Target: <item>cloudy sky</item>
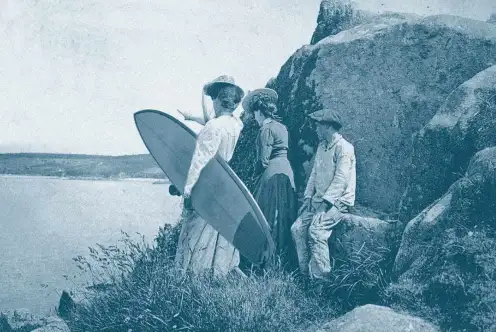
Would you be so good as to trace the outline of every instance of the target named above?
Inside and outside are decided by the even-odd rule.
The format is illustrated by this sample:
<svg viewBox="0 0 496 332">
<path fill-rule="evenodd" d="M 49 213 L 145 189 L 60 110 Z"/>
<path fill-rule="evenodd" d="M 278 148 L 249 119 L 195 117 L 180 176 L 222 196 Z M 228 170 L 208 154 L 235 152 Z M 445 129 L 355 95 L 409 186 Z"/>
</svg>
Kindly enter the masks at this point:
<svg viewBox="0 0 496 332">
<path fill-rule="evenodd" d="M 320 0 L 95 0 L 76 1 L 58 0 L 0 0 L 0 152 L 47 152 L 105 154 L 130 154 L 147 152 L 134 126 L 132 114 L 139 109 L 152 108 L 164 110 L 177 108 L 196 112 L 200 111 L 201 88 L 204 83 L 223 73 L 231 74 L 246 91 L 263 86 L 271 77 L 276 76 L 281 66 L 294 51 L 309 41 L 315 27 Z M 428 14 L 447 13 L 483 20 L 496 10 L 496 0 L 358 0 L 357 4 L 359 8 L 377 12 L 389 10 Z"/>
</svg>

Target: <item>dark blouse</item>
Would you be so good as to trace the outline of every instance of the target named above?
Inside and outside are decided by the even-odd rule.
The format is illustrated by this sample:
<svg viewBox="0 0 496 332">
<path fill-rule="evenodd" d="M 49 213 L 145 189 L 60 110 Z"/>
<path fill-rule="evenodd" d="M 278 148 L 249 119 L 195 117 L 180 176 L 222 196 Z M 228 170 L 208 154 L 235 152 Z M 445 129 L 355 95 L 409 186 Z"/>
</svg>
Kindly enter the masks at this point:
<svg viewBox="0 0 496 332">
<path fill-rule="evenodd" d="M 257 145 L 257 162 L 260 167 L 267 168 L 270 159 L 280 156 L 286 156 L 288 148 L 288 132 L 285 126 L 276 120 L 271 119 L 265 121 L 261 127 L 256 141 Z"/>
</svg>

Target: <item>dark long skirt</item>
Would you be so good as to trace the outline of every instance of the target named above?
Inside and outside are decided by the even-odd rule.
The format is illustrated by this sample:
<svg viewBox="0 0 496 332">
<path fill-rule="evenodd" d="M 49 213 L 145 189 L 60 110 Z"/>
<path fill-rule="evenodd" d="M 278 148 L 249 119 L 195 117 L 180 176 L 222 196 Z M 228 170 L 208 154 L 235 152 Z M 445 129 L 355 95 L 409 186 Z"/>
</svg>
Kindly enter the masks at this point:
<svg viewBox="0 0 496 332">
<path fill-rule="evenodd" d="M 297 269 L 297 258 L 296 251 L 291 234 L 291 227 L 297 217 L 297 197 L 295 191 L 293 171 L 287 158 L 281 157 L 270 160 L 269 164 L 258 181 L 258 186 L 254 194 L 256 200 L 271 229 L 271 233 L 276 249 L 276 261 L 271 263 L 281 263 L 284 268 L 291 271 Z"/>
</svg>

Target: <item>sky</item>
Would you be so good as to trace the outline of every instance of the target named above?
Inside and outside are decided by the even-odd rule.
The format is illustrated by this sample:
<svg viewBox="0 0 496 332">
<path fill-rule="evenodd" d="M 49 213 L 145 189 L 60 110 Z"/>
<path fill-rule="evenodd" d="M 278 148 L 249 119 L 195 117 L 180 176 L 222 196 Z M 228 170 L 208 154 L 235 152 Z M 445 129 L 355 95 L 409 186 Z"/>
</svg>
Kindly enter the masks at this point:
<svg viewBox="0 0 496 332">
<path fill-rule="evenodd" d="M 165 111 L 179 109 L 194 113 L 201 111 L 201 91 L 203 84 L 222 74 L 231 74 L 245 91 L 264 86 L 269 79 L 277 75 L 281 67 L 295 50 L 308 43 L 315 28 L 320 0 L 105 0 L 68 1 L 64 0 L 0 0 L 0 152 L 37 152 L 103 154 L 115 155 L 147 153 L 134 124 L 133 113 L 141 109 L 151 108 Z M 413 12 L 422 15 L 445 13 L 486 20 L 492 12 L 496 12 L 496 1 L 492 0 L 381 0 L 356 0 L 356 7 L 375 12 L 390 11 Z"/>
</svg>

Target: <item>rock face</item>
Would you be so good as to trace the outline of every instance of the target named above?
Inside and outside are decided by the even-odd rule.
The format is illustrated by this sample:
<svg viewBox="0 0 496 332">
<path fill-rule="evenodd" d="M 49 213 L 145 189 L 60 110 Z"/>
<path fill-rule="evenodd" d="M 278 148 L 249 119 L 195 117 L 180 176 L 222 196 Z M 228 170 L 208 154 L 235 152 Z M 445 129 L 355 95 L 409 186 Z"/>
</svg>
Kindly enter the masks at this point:
<svg viewBox="0 0 496 332">
<path fill-rule="evenodd" d="M 496 330 L 496 316 L 494 310 L 496 303 L 496 146 L 479 151 L 472 159 L 465 176 L 453 184 L 444 195 L 409 222 L 404 232 L 401 244 L 394 265 L 394 273 L 398 276 L 398 283 L 390 288 L 390 297 L 410 310 L 414 310 L 423 304 L 432 308 L 441 319 L 442 327 L 450 327 L 470 331 L 478 330 L 491 331 Z"/>
<path fill-rule="evenodd" d="M 277 77 L 268 85 L 277 91 L 280 97 L 278 105 L 281 115 L 290 132 L 290 159 L 294 168 L 298 188 L 302 191 L 316 145 L 315 134 L 306 126 L 305 115 L 322 107 L 336 108 L 342 111 L 345 123 L 343 134 L 355 146 L 357 157 L 357 200 L 364 205 L 383 211 L 396 211 L 407 185 L 412 147 L 412 135 L 421 129 L 434 115 L 450 93 L 464 82 L 496 62 L 496 26 L 488 23 L 450 16 L 437 16 L 415 19 L 399 15 L 391 15 L 373 23 L 364 24 L 325 38 L 315 45 L 305 46 L 300 49 L 285 63 Z M 256 131 L 252 125 L 247 124 L 232 162 L 233 168 L 250 187 L 251 152 Z"/>
<path fill-rule="evenodd" d="M 436 332 L 440 331 L 437 327 L 421 319 L 404 314 L 398 313 L 389 308 L 375 305 L 367 305 L 357 308 L 341 317 L 323 326 L 314 332 L 392 332 Z"/>
<path fill-rule="evenodd" d="M 402 200 L 400 219 L 405 220 L 410 220 L 428 205 L 445 193 L 449 186 L 462 176 L 465 171 L 472 156 L 477 152 L 487 147 L 496 146 L 496 66 L 492 66 L 476 75 L 452 92 L 440 109 L 428 123 L 419 132 L 415 137 L 408 185 Z"/>
</svg>

